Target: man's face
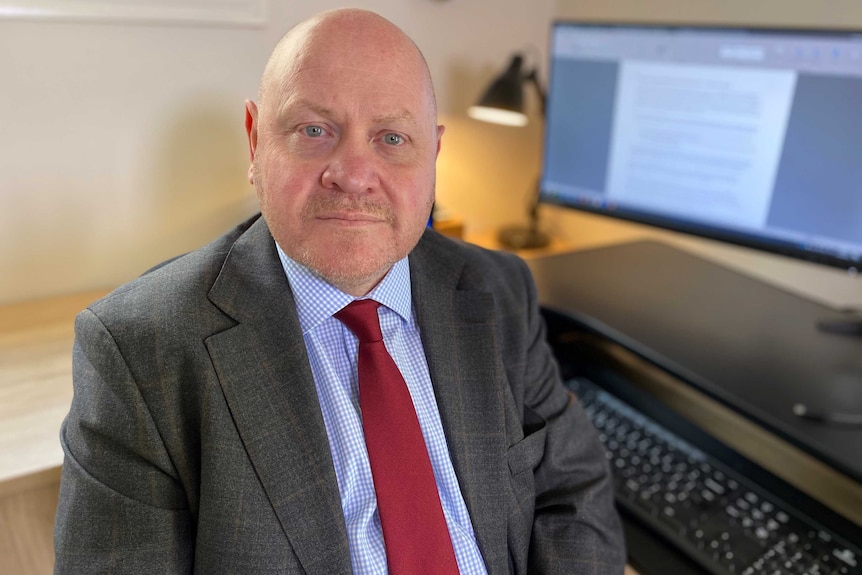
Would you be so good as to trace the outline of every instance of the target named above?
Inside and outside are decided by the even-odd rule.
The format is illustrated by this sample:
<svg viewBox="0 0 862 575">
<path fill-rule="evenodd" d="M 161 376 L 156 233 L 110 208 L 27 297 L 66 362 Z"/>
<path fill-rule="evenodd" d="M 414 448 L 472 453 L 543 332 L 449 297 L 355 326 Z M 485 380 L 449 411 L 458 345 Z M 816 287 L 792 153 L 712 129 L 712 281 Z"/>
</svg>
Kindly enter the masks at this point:
<svg viewBox="0 0 862 575">
<path fill-rule="evenodd" d="M 289 256 L 348 293 L 364 295 L 383 277 L 394 262 L 409 254 L 424 230 L 434 199 L 435 163 L 443 128 L 436 126 L 430 85 L 416 55 L 361 45 L 350 50 L 323 40 L 308 50 L 298 50 L 268 87 L 259 110 L 252 102 L 247 104 L 247 125 L 252 152 L 251 181 L 255 184 L 263 214 L 277 242 Z"/>
</svg>

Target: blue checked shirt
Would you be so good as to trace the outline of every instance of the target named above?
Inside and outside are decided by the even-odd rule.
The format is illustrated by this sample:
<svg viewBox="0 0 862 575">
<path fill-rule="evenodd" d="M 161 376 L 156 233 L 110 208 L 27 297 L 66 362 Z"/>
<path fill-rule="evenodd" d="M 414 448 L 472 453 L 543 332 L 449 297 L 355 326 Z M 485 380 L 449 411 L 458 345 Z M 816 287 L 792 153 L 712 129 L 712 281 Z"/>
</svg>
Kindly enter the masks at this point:
<svg viewBox="0 0 862 575">
<path fill-rule="evenodd" d="M 387 571 L 384 545 L 368 456 L 365 445 L 359 405 L 357 367 L 358 342 L 352 332 L 332 316 L 356 298 L 337 289 L 292 260 L 278 247 L 279 255 L 292 290 L 324 420 L 337 479 L 346 526 L 354 575 L 378 575 Z M 383 304 L 378 311 L 385 345 L 405 379 L 414 404 L 429 454 L 444 513 L 461 575 L 487 575 L 448 450 L 412 305 L 409 263 L 406 258 L 395 264 L 388 274 L 367 296 Z"/>
</svg>

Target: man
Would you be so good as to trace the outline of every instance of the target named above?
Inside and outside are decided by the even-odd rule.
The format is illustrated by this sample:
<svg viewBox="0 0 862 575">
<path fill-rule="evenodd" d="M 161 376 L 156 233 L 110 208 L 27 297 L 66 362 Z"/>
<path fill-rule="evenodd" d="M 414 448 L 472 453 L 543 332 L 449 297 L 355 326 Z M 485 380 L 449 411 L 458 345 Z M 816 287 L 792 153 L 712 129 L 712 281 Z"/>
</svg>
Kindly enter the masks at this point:
<svg viewBox="0 0 862 575">
<path fill-rule="evenodd" d="M 582 410 L 561 384 L 544 336 L 532 282 L 521 260 L 448 240 L 424 228 L 434 199 L 435 164 L 442 136 L 428 69 L 418 49 L 397 27 L 371 12 L 349 9 L 324 13 L 292 29 L 277 46 L 262 76 L 258 104 L 246 102 L 246 120 L 251 156 L 249 179 L 257 190 L 262 214 L 207 246 L 156 269 L 98 301 L 77 318 L 74 357 L 75 398 L 60 436 L 66 453 L 55 537 L 57 573 L 386 573 L 548 573 L 622 573 L 625 554 L 603 451 Z M 384 473 L 372 459 L 409 457 L 405 450 L 371 442 L 374 402 L 365 403 L 368 357 L 344 313 L 354 299 L 373 299 L 386 347 L 381 362 L 394 362 L 409 404 L 387 415 L 413 417 L 423 463 Z M 404 511 L 392 514 L 389 490 L 424 465 L 431 485 L 429 520 L 412 498 L 421 488 L 394 497 Z M 443 557 L 403 568 L 432 546 Z M 386 432 L 398 446 L 408 423 Z M 405 550 L 399 539 L 408 531 L 415 547 Z"/>
</svg>

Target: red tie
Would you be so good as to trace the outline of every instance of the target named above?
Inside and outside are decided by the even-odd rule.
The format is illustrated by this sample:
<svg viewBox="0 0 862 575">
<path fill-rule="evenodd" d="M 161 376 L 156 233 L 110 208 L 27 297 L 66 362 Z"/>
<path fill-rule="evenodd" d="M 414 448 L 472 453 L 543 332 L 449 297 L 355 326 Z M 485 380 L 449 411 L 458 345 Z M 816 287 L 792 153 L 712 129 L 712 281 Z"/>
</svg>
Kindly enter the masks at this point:
<svg viewBox="0 0 862 575">
<path fill-rule="evenodd" d="M 409 391 L 401 374 L 384 345 L 377 312 L 378 302 L 367 299 L 352 302 L 334 316 L 347 326 L 359 340 L 358 369 L 360 404 L 366 445 L 369 456 L 390 575 L 434 574 L 457 575 L 459 571 L 441 505 L 429 457 Z"/>
</svg>

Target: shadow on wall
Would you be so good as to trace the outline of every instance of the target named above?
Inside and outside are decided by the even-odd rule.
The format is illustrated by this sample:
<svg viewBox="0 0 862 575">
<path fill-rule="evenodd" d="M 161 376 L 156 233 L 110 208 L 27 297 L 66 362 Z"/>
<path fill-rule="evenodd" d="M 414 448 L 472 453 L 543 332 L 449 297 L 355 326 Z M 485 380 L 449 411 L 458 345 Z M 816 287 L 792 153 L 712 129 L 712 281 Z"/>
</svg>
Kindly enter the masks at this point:
<svg viewBox="0 0 862 575">
<path fill-rule="evenodd" d="M 116 286 L 133 278 L 160 261 L 202 245 L 257 211 L 256 197 L 246 178 L 248 162 L 241 101 L 226 104 L 206 93 L 148 115 L 161 119 L 147 126 L 120 119 L 107 129 L 99 122 L 84 123 L 74 134 L 79 150 L 65 155 L 62 141 L 52 138 L 31 155 L 32 165 L 13 166 L 10 186 L 2 196 L 0 269 L 7 270 L 6 281 L 0 282 L 0 303 L 9 303 Z"/>
<path fill-rule="evenodd" d="M 258 211 L 256 196 L 247 179 L 248 157 L 242 102 L 226 105 L 203 96 L 189 101 L 184 107 L 177 109 L 174 115 L 155 136 L 144 165 L 147 166 L 141 197 L 142 218 L 152 225 L 147 243 L 137 245 L 136 257 L 150 265 L 205 244 L 244 219 Z"/>
</svg>

